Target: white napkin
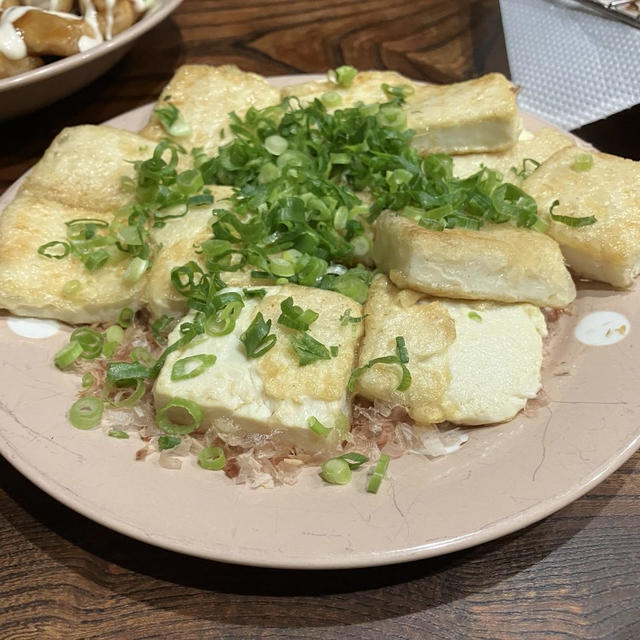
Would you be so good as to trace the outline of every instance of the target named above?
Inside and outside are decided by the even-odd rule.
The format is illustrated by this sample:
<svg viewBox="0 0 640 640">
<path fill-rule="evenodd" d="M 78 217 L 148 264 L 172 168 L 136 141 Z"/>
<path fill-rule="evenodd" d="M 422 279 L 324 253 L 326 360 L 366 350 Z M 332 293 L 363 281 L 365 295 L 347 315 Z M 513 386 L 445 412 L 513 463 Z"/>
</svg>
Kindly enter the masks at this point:
<svg viewBox="0 0 640 640">
<path fill-rule="evenodd" d="M 583 4 L 569 0 L 500 0 L 506 42 L 512 80 L 522 87 L 519 97 L 519 106 L 565 129 L 573 129 L 630 107 L 640 102 L 640 74 L 637 69 L 640 58 L 640 29 L 595 13 Z"/>
</svg>

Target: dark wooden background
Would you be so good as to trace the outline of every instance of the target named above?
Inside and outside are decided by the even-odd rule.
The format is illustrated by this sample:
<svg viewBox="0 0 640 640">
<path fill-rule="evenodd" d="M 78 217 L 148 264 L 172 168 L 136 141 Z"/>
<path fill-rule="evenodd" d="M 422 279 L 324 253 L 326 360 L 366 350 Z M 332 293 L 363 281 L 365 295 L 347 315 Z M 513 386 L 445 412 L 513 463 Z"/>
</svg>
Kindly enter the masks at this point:
<svg viewBox="0 0 640 640">
<path fill-rule="evenodd" d="M 247 568 L 199 560 L 147 546 L 99 526 L 54 501 L 0 459 L 0 639 L 45 638 L 359 638 L 478 638 L 640 639 L 640 454 L 636 456 L 588 495 L 540 523 L 502 539 L 441 558 L 388 567 L 346 571 L 288 571 Z M 114 69 L 82 91 L 42 111 L 0 125 L 0 192 L 35 162 L 62 126 L 100 122 L 154 99 L 177 65 L 185 62 L 230 63 L 267 75 L 322 71 L 346 62 L 361 68 L 394 68 L 415 78 L 445 83 L 495 70 L 508 72 L 497 0 L 237 0 L 186 0 L 176 14 L 142 39 Z M 607 151 L 638 158 L 638 107 L 578 131 Z"/>
</svg>

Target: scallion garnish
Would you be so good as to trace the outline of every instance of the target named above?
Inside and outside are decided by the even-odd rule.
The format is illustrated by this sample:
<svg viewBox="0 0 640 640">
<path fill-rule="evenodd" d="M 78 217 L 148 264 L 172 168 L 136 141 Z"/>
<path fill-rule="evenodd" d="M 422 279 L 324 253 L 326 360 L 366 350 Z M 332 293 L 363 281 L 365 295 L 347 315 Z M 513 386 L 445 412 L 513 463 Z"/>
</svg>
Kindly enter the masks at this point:
<svg viewBox="0 0 640 640">
<path fill-rule="evenodd" d="M 481 315 L 474 311 L 470 311 L 469 313 L 468 311 L 468 317 L 471 319 L 479 322 L 483 320 L 482 319 Z"/>
<path fill-rule="evenodd" d="M 158 447 L 160 451 L 174 448 L 180 444 L 181 438 L 177 436 L 167 435 L 163 435 L 158 438 Z"/>
<path fill-rule="evenodd" d="M 199 427 L 204 417 L 203 410 L 194 402 L 183 398 L 173 397 L 156 413 L 156 422 L 159 428 L 171 435 L 182 435 L 190 433 Z M 185 412 L 190 418 L 190 422 L 185 423 L 181 422 L 174 422 L 169 415 L 177 414 L 184 416 Z"/>
<path fill-rule="evenodd" d="M 124 329 L 128 328 L 132 323 L 135 316 L 135 312 L 129 307 L 125 307 L 120 311 L 117 322 Z"/>
<path fill-rule="evenodd" d="M 210 446 L 202 449 L 199 453 L 198 458 L 198 462 L 201 467 L 205 469 L 214 471 L 221 470 L 226 466 L 226 458 L 224 452 L 221 447 L 214 446 Z"/>
<path fill-rule="evenodd" d="M 345 88 L 349 88 L 358 72 L 357 69 L 352 66 L 346 65 L 341 66 L 329 71 L 327 75 L 329 80 Z"/>
<path fill-rule="evenodd" d="M 364 365 L 355 369 L 350 376 L 348 383 L 348 388 L 349 392 L 353 392 L 355 388 L 355 384 L 358 378 L 368 369 L 377 364 L 398 364 L 401 368 L 401 379 L 396 389 L 398 391 L 406 391 L 409 387 L 411 383 L 411 375 L 406 365 L 409 361 L 409 355 L 403 337 L 398 336 L 396 339 L 396 355 L 374 358 Z"/>
<path fill-rule="evenodd" d="M 83 353 L 83 348 L 80 343 L 72 339 L 68 344 L 61 348 L 54 356 L 54 364 L 60 369 L 64 370 L 70 367 Z"/>
<path fill-rule="evenodd" d="M 589 171 L 593 166 L 593 156 L 587 153 L 583 153 L 575 155 L 571 168 L 575 171 L 581 172 L 585 171 Z"/>
<path fill-rule="evenodd" d="M 326 438 L 333 430 L 333 428 L 327 427 L 322 424 L 318 419 L 312 416 L 307 419 L 307 427 L 314 432 L 324 438 Z"/>
<path fill-rule="evenodd" d="M 104 407 L 103 402 L 93 396 L 86 396 L 75 401 L 70 408 L 69 417 L 71 424 L 76 428 L 84 430 L 90 429 L 98 425 L 102 418 Z"/>
<path fill-rule="evenodd" d="M 553 214 L 553 210 L 560 204 L 558 200 L 555 200 L 552 204 L 549 210 L 549 214 L 552 220 L 558 222 L 562 223 L 568 226 L 577 228 L 593 224 L 598 221 L 594 216 L 576 217 L 557 214 Z"/>
<path fill-rule="evenodd" d="M 82 348 L 81 357 L 87 359 L 95 359 L 101 355 L 105 338 L 104 334 L 88 327 L 78 327 L 71 333 L 70 341 L 78 343 Z"/>
<path fill-rule="evenodd" d="M 165 100 L 166 107 L 154 109 L 154 112 L 163 127 L 168 134 L 177 137 L 183 137 L 189 135 L 191 132 L 191 126 L 185 121 L 177 107 L 172 103 Z"/>
<path fill-rule="evenodd" d="M 344 485 L 348 484 L 350 482 L 352 475 L 351 469 L 347 461 L 341 458 L 331 458 L 324 463 L 321 468 L 321 477 L 327 482 L 331 484 Z"/>
<path fill-rule="evenodd" d="M 366 316 L 358 316 L 360 317 L 351 316 L 351 309 L 347 308 L 340 317 L 340 322 L 341 326 L 345 326 L 350 323 L 355 324 L 362 322 Z"/>
<path fill-rule="evenodd" d="M 381 454 L 377 462 L 367 485 L 367 492 L 373 493 L 377 493 L 383 479 L 384 479 L 390 460 L 390 456 L 386 454 Z"/>
<path fill-rule="evenodd" d="M 307 331 L 312 323 L 319 317 L 318 313 L 310 309 L 304 310 L 300 307 L 295 305 L 291 296 L 281 302 L 280 307 L 282 312 L 278 319 L 278 323 L 289 328 L 301 331 Z"/>
<path fill-rule="evenodd" d="M 61 291 L 63 295 L 69 297 L 73 296 L 79 292 L 82 288 L 82 284 L 78 279 L 73 279 L 66 282 L 62 287 Z"/>
<path fill-rule="evenodd" d="M 108 431 L 108 436 L 119 439 L 128 439 L 129 437 L 128 433 L 122 430 L 116 429 L 112 429 Z"/>
<path fill-rule="evenodd" d="M 327 360 L 331 358 L 331 354 L 327 347 L 321 343 L 308 333 L 304 332 L 300 332 L 289 336 L 289 340 L 299 360 L 299 366 L 305 366 L 319 360 Z"/>
<path fill-rule="evenodd" d="M 50 241 L 38 247 L 37 253 L 48 258 L 61 259 L 67 256 L 70 251 L 70 246 L 68 243 L 60 241 Z"/>
<path fill-rule="evenodd" d="M 271 320 L 265 321 L 261 312 L 258 312 L 246 331 L 241 334 L 240 339 L 244 346 L 247 357 L 252 358 L 257 358 L 263 355 L 275 345 L 276 341 L 276 336 L 270 333 L 271 325 Z"/>
<path fill-rule="evenodd" d="M 176 381 L 193 378 L 198 376 L 211 367 L 216 361 L 216 356 L 209 354 L 196 354 L 198 355 L 189 356 L 176 361 L 172 367 L 171 380 Z"/>
<path fill-rule="evenodd" d="M 250 299 L 254 298 L 263 299 L 267 293 L 266 289 L 262 288 L 254 289 L 250 289 L 244 288 L 243 291 L 245 298 Z"/>
<path fill-rule="evenodd" d="M 106 376 L 107 382 L 112 382 L 116 383 L 126 381 L 133 381 L 139 379 L 147 379 L 152 377 L 152 369 L 138 362 L 131 363 L 123 362 L 111 362 L 108 366 Z"/>
</svg>

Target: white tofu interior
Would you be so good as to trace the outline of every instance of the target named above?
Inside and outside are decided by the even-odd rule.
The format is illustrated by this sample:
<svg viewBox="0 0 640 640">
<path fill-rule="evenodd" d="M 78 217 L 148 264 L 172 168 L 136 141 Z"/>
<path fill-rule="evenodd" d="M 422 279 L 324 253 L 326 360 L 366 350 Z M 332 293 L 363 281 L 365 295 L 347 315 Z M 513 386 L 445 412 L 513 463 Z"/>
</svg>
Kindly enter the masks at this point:
<svg viewBox="0 0 640 640">
<path fill-rule="evenodd" d="M 397 391 L 400 373 L 398 364 L 377 364 L 366 370 L 358 380 L 356 390 L 362 396 L 404 407 L 418 425 L 448 421 L 464 425 L 477 425 L 497 423 L 511 419 L 525 406 L 527 399 L 535 397 L 541 387 L 542 339 L 546 334 L 545 321 L 539 309 L 528 304 L 477 303 L 430 298 L 408 290 L 400 291 L 381 274 L 374 280 L 365 309 L 365 333 L 359 354 L 359 366 L 363 366 L 372 359 L 394 354 L 396 336 L 404 337 L 409 355 L 408 367 L 413 380 L 407 391 Z"/>
<path fill-rule="evenodd" d="M 156 406 L 161 407 L 172 397 L 186 398 L 197 403 L 204 411 L 206 425 L 214 425 L 224 439 L 245 433 L 276 434 L 293 449 L 313 451 L 323 448 L 340 437 L 350 410 L 346 387 L 352 369 L 357 344 L 362 331 L 360 324 L 341 325 L 340 318 L 347 309 L 354 318 L 363 313 L 360 304 L 337 293 L 292 285 L 269 287 L 263 300 L 248 299 L 232 333 L 219 337 L 204 336 L 197 338 L 183 349 L 170 354 L 155 384 L 154 391 Z M 319 318 L 310 326 L 309 333 L 326 346 L 338 346 L 338 355 L 328 360 L 319 360 L 302 367 L 287 337 L 292 331 L 276 323 L 281 312 L 280 303 L 289 296 L 293 297 L 294 303 L 305 309 L 310 308 L 319 313 Z M 271 331 L 277 338 L 275 346 L 260 358 L 248 358 L 240 337 L 259 312 L 272 321 Z M 175 381 L 171 379 L 172 367 L 178 359 L 197 354 L 214 354 L 218 359 L 211 368 L 195 378 Z M 309 417 L 314 417 L 326 427 L 336 427 L 333 438 L 323 439 L 307 427 Z M 170 344 L 181 336 L 177 327 L 168 339 Z M 231 286 L 228 291 L 242 291 Z M 191 313 L 184 318 L 190 321 Z"/>
</svg>

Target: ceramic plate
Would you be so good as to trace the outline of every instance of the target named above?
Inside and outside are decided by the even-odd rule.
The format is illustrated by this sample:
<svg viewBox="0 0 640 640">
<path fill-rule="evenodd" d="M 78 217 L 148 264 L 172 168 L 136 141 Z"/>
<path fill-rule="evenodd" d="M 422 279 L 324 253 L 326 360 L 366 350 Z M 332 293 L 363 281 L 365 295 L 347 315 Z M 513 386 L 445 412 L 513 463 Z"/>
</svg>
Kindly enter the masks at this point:
<svg viewBox="0 0 640 640">
<path fill-rule="evenodd" d="M 637 391 L 640 356 L 640 339 L 634 328 L 640 324 L 640 296 L 637 290 L 616 293 L 603 285 L 580 282 L 577 302 L 553 327 L 544 369 L 545 402 L 507 424 L 469 430 L 469 441 L 455 454 L 433 460 L 411 455 L 393 461 L 378 494 L 365 493 L 365 473 L 355 473 L 350 486 L 327 486 L 311 468 L 296 486 L 254 490 L 235 485 L 222 474 L 202 471 L 192 459 L 179 471 L 165 470 L 152 460 L 133 461 L 141 441 L 109 439 L 101 430 L 82 432 L 70 427 L 66 415 L 80 381 L 76 376 L 56 371 L 51 357 L 68 339 L 70 328 L 52 321 L 30 321 L 0 315 L 0 451 L 15 467 L 54 498 L 99 523 L 150 544 L 214 560 L 262 566 L 294 568 L 345 568 L 394 563 L 438 555 L 485 542 L 529 525 L 575 500 L 619 467 L 640 446 L 640 395 Z M 145 122 L 151 107 L 143 107 L 112 120 L 109 124 L 137 131 Z M 525 115 L 525 124 L 533 130 L 543 123 Z M 0 200 L 0 207 L 15 195 L 16 184 Z M 292 82 L 291 78 L 279 78 L 274 83 Z"/>
<path fill-rule="evenodd" d="M 181 4 L 182 0 L 156 0 L 155 6 L 133 25 L 110 40 L 81 53 L 60 59 L 33 70 L 0 80 L 0 121 L 25 114 L 69 95 L 92 81 L 104 73 L 126 54 L 137 39 L 162 21 Z"/>
</svg>

